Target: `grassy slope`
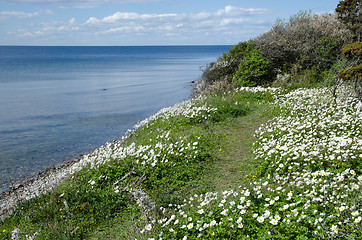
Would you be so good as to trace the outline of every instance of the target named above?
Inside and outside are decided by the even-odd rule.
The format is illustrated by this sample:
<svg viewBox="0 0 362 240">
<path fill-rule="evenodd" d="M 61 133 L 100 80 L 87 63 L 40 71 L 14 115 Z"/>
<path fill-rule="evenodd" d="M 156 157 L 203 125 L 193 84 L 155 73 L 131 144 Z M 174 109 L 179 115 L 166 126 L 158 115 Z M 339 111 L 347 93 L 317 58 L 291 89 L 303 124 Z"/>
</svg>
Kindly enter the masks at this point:
<svg viewBox="0 0 362 240">
<path fill-rule="evenodd" d="M 157 236 L 163 227 L 152 221 L 152 231 L 141 233 L 148 228 L 146 223 L 156 217 L 157 221 L 173 213 L 183 215 L 183 208 L 191 219 L 180 217 L 187 228 L 172 224 L 178 232 L 166 235 L 171 239 L 178 239 L 185 234 L 192 240 L 201 232 L 206 239 L 225 239 L 241 239 L 250 234 L 254 239 L 287 239 L 293 236 L 302 239 L 335 236 L 358 235 L 358 225 L 361 220 L 359 200 L 354 197 L 362 182 L 361 169 L 361 152 L 358 147 L 361 129 L 357 103 L 350 113 L 347 107 L 336 108 L 324 97 L 325 93 L 301 90 L 292 93 L 280 101 L 284 108 L 295 108 L 282 113 L 276 108 L 270 108 L 269 102 L 273 102 L 272 93 L 233 92 L 211 96 L 201 101 L 195 101 L 188 105 L 179 107 L 180 112 L 167 111 L 167 119 L 161 117 L 135 132 L 121 146 L 100 151 L 92 161 L 95 167 L 85 169 L 57 189 L 54 193 L 38 197 L 26 202 L 8 219 L 0 224 L 0 239 L 9 239 L 16 228 L 22 240 L 28 236 L 36 236 L 40 239 L 145 239 L 149 236 Z M 319 156 L 318 165 L 314 162 L 316 152 L 303 146 L 306 155 L 295 157 L 301 149 L 293 150 L 294 145 L 298 146 L 305 139 L 318 142 L 323 138 L 328 142 L 337 133 L 336 144 L 342 144 L 340 149 L 336 152 L 333 145 Z M 145 191 L 157 208 L 148 207 L 142 208 L 135 200 L 132 188 Z M 279 114 L 284 114 L 286 119 L 298 119 L 273 122 L 255 139 L 254 134 L 260 125 Z M 330 128 L 331 137 L 317 134 L 320 130 L 309 124 L 312 120 L 321 123 L 314 125 Z M 209 216 L 201 215 L 195 205 L 208 198 L 212 199 L 205 205 L 205 211 L 210 211 Z M 340 169 L 340 155 L 344 157 L 343 151 L 351 155 Z M 204 231 L 195 230 L 197 222 L 191 223 L 196 219 L 206 226 Z M 252 145 L 256 142 L 259 149 L 259 156 L 253 156 Z M 296 186 L 288 177 L 303 175 Z M 220 193 L 217 198 L 202 195 L 211 191 Z M 336 125 L 341 118 L 336 116 L 343 116 L 345 130 Z M 327 206 L 319 197 L 327 198 L 331 203 Z M 247 197 L 247 204 L 239 198 L 240 194 Z M 308 122 L 303 116 L 298 121 L 299 114 L 307 114 Z M 247 210 L 241 220 L 240 209 Z M 168 208 L 170 213 L 162 214 L 163 208 Z M 290 127 L 289 133 L 278 133 Z M 338 223 L 343 220 L 348 222 L 345 226 Z M 320 113 L 309 111 L 315 107 Z M 282 124 L 273 130 L 273 124 Z M 150 210 L 147 216 L 143 214 L 144 210 Z M 209 226 L 214 219 L 218 224 Z M 349 140 L 349 133 L 356 140 Z M 274 145 L 276 141 L 280 141 L 280 146 Z M 342 200 L 334 201 L 344 194 Z M 295 137 L 292 145 L 287 144 Z M 334 152 L 338 155 L 330 159 Z M 317 184 L 311 186 L 310 181 Z"/>
<path fill-rule="evenodd" d="M 195 193 L 203 193 L 209 191 L 221 191 L 227 189 L 235 188 L 255 176 L 256 163 L 252 161 L 252 146 L 254 139 L 254 132 L 264 123 L 271 118 L 272 114 L 267 103 L 258 99 L 248 98 L 252 96 L 245 96 L 248 102 L 251 107 L 245 115 L 234 117 L 228 117 L 220 122 L 197 126 L 193 125 L 187 127 L 183 126 L 182 131 L 190 132 L 197 131 L 203 131 L 208 132 L 212 140 L 211 145 L 215 147 L 210 150 L 211 158 L 215 160 L 211 162 L 205 167 L 204 172 L 196 179 L 190 182 L 185 190 L 189 193 L 183 197 L 185 198 Z M 142 236 L 139 232 L 142 227 L 137 220 L 137 216 L 133 213 L 128 216 L 118 218 L 110 223 L 108 227 L 97 231 L 93 233 L 91 239 L 135 239 L 133 238 L 142 239 Z M 138 134 L 129 140 L 137 142 Z M 138 135 L 141 135 L 143 139 L 148 134 L 143 133 Z"/>
<path fill-rule="evenodd" d="M 108 152 L 99 154 L 96 161 L 107 159 L 106 164 L 96 164 L 95 168 L 88 168 L 75 175 L 75 177 L 58 188 L 54 193 L 41 196 L 25 202 L 15 212 L 12 217 L 0 224 L 0 239 L 10 238 L 12 230 L 17 229 L 19 237 L 34 236 L 41 238 L 73 239 L 84 238 L 102 238 L 135 239 L 141 227 L 137 225 L 142 212 L 129 192 L 121 192 L 116 194 L 112 186 L 114 182 L 134 169 L 138 173 L 127 178 L 120 184 L 120 188 L 132 185 L 133 187 L 145 190 L 158 207 L 181 202 L 184 198 L 196 193 L 203 193 L 228 187 L 236 186 L 244 176 L 253 173 L 253 167 L 250 161 L 253 131 L 267 118 L 265 114 L 266 107 L 262 100 L 263 96 L 259 94 L 237 94 L 233 93 L 209 97 L 207 103 L 219 109 L 206 120 L 196 115 L 196 117 L 171 117 L 167 120 L 157 120 L 152 124 L 138 130 L 127 139 L 124 145 L 129 146 L 134 142 L 138 145 L 152 145 L 157 141 L 169 144 L 183 140 L 186 148 L 186 142 L 200 141 L 198 146 L 200 150 L 195 159 L 188 159 L 187 153 L 183 156 L 179 156 L 165 152 L 164 154 L 172 161 L 177 162 L 175 166 L 167 165 L 154 168 L 133 163 L 137 158 L 131 156 L 121 160 L 110 158 Z M 169 129 L 171 133 L 168 138 L 162 139 Z M 142 176 L 146 176 L 145 181 L 138 183 Z M 200 107 L 200 103 L 195 103 L 196 107 Z M 238 105 L 233 104 L 238 101 Z"/>
<path fill-rule="evenodd" d="M 226 189 L 234 189 L 251 179 L 255 179 L 257 174 L 256 171 L 257 166 L 253 160 L 252 147 L 254 140 L 254 133 L 263 123 L 272 118 L 273 114 L 267 102 L 262 101 L 258 98 L 254 99 L 255 96 L 260 97 L 257 93 L 256 95 L 245 96 L 248 103 L 251 108 L 246 115 L 234 117 L 229 117 L 220 122 L 209 124 L 206 128 L 204 125 L 202 131 L 208 131 L 214 141 L 211 145 L 215 146 L 210 152 L 214 161 L 207 166 L 203 174 L 201 174 L 199 179 L 192 181 L 187 189 L 190 192 L 185 197 L 190 196 L 195 193 L 203 193 L 207 191 L 222 191 Z M 135 239 L 133 238 L 143 239 L 139 231 L 142 226 L 137 226 L 136 217 L 132 214 L 128 219 L 120 218 L 113 222 L 109 228 L 100 230 L 93 233 L 92 239 Z M 186 131 L 194 131 L 200 126 L 193 126 Z"/>
<path fill-rule="evenodd" d="M 246 116 L 242 116 L 231 120 L 227 120 L 221 124 L 213 125 L 213 133 L 221 137 L 221 141 L 218 148 L 213 153 L 217 161 L 211 163 L 207 170 L 198 183 L 202 183 L 202 188 L 208 191 L 221 191 L 227 189 L 233 189 L 255 176 L 255 167 L 252 161 L 252 153 L 251 148 L 253 141 L 253 137 L 254 131 L 269 118 L 265 113 L 265 106 L 259 107 Z M 99 230 L 92 234 L 91 239 L 133 239 L 138 236 L 138 239 L 142 239 L 139 233 L 140 226 L 136 226 L 137 217 L 132 214 L 126 219 L 120 218 L 112 222 L 107 228 Z"/>
<path fill-rule="evenodd" d="M 183 204 L 172 206 L 165 219 L 157 222 L 150 221 L 144 226 L 145 236 L 157 237 L 162 231 L 164 239 L 250 239 L 311 239 L 340 238 L 361 239 L 361 194 L 362 180 L 361 103 L 350 95 L 349 89 L 341 89 L 336 106 L 327 89 L 320 89 L 297 89 L 289 93 L 279 95 L 274 113 L 279 112 L 278 116 L 257 131 L 254 146 L 255 155 L 251 158 L 244 157 L 250 148 L 249 135 L 243 131 L 244 136 L 239 136 L 243 121 L 249 118 L 257 124 L 258 114 L 254 115 L 250 113 L 245 117 L 233 119 L 231 125 L 227 119 L 220 129 L 224 135 L 224 142 L 218 155 L 220 160 L 207 175 L 217 192 L 210 192 L 206 194 L 193 195 L 185 200 Z M 238 143 L 239 140 L 247 149 L 243 150 Z M 215 125 L 215 131 L 220 126 Z M 249 159 L 256 159 L 250 163 Z"/>
</svg>

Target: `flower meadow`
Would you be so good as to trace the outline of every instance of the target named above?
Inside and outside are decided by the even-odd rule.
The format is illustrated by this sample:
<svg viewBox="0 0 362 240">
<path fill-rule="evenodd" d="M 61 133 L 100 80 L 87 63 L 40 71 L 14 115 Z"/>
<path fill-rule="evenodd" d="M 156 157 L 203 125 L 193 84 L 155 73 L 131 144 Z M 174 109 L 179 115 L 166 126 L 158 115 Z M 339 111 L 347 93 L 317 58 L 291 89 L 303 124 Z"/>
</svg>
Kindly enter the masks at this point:
<svg viewBox="0 0 362 240">
<path fill-rule="evenodd" d="M 138 129 L 145 126 L 149 124 L 153 124 L 157 120 L 167 120 L 171 118 L 179 117 L 181 116 L 192 122 L 199 122 L 203 120 L 207 120 L 211 116 L 210 113 L 214 113 L 217 109 L 209 106 L 205 103 L 206 97 L 205 95 L 201 95 L 197 97 L 177 104 L 173 106 L 164 108 L 155 114 L 143 120 L 135 125 L 133 129 Z"/>
<path fill-rule="evenodd" d="M 72 175 L 70 179 L 50 193 L 36 196 L 20 205 L 12 216 L 0 224 L 4 231 L 0 233 L 1 240 L 15 234 L 19 238 L 30 236 L 37 236 L 37 238 L 65 238 L 69 236 L 77 238 L 87 238 L 91 232 L 102 226 L 107 224 L 110 220 L 121 219 L 135 215 L 142 218 L 157 211 L 155 207 L 180 202 L 196 186 L 200 185 L 199 181 L 208 164 L 214 160 L 210 153 L 215 144 L 210 131 L 205 130 L 209 123 L 220 122 L 229 109 L 233 110 L 232 115 L 236 116 L 246 114 L 249 108 L 242 104 L 242 99 L 234 99 L 231 103 L 226 95 L 221 99 L 217 97 L 211 103 L 206 96 L 201 96 L 161 110 L 153 116 L 137 124 L 133 130 L 129 130 L 123 138 L 106 144 L 87 155 L 65 170 Z M 222 107 L 217 108 L 212 104 L 217 104 Z"/>
<path fill-rule="evenodd" d="M 362 103 L 347 94 L 348 90 L 342 89 L 336 105 L 327 88 L 317 88 L 315 89 L 298 89 L 288 93 L 282 93 L 272 89 L 275 100 L 270 106 L 280 110 L 280 115 L 262 126 L 255 132 L 254 152 L 255 160 L 258 164 L 260 173 L 257 179 L 252 180 L 236 189 L 194 195 L 185 199 L 182 204 L 170 205 L 166 208 L 162 208 L 163 216 L 150 219 L 141 231 L 143 239 L 325 239 L 329 238 L 354 239 L 362 239 L 362 202 L 361 198 L 362 178 L 362 123 Z M 259 91 L 255 88 L 237 89 L 237 91 Z"/>
<path fill-rule="evenodd" d="M 228 92 L 198 97 L 165 109 L 139 123 L 121 140 L 106 144 L 73 165 L 69 171 L 74 175 L 51 193 L 38 196 L 24 202 L 11 217 L 0 223 L 0 239 L 63 239 L 71 238 L 88 239 L 101 229 L 116 229 L 117 224 L 129 223 L 128 227 L 115 231 L 110 238 L 123 239 L 322 239 L 327 238 L 360 239 L 362 214 L 361 204 L 362 172 L 361 103 L 349 96 L 340 94 L 336 106 L 327 89 L 300 89 L 286 93 L 279 88 L 243 87 Z M 269 106 L 275 117 L 255 131 L 253 153 L 257 174 L 251 179 L 240 179 L 242 183 L 237 189 L 225 189 L 220 192 L 211 192 L 203 181 L 204 173 L 217 163 L 217 152 L 222 151 L 220 143 L 224 136 L 218 136 L 213 127 L 222 125 L 254 110 L 257 105 Z"/>
</svg>

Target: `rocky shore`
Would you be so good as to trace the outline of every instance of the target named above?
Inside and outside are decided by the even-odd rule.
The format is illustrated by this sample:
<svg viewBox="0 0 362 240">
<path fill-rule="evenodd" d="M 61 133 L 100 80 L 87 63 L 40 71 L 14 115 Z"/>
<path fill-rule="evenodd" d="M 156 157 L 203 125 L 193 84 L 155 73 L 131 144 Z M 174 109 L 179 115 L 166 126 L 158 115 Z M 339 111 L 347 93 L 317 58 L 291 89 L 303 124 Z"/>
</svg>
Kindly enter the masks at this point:
<svg viewBox="0 0 362 240">
<path fill-rule="evenodd" d="M 75 160 L 59 167 L 50 169 L 44 173 L 41 173 L 29 179 L 19 183 L 11 188 L 10 191 L 0 194 L 0 220 L 7 218 L 14 210 L 17 205 L 23 201 L 30 199 L 34 197 L 51 191 L 57 186 L 70 177 L 74 172 L 78 171 L 86 164 L 83 159 L 79 160 Z"/>
<path fill-rule="evenodd" d="M 142 127 L 155 117 L 151 116 L 143 120 L 135 125 L 133 130 L 128 129 L 121 140 L 113 140 L 113 143 L 107 143 L 99 148 L 95 149 L 92 153 L 83 156 L 79 159 L 75 159 L 57 167 L 52 168 L 20 182 L 11 187 L 9 191 L 0 194 L 0 220 L 4 220 L 12 214 L 18 204 L 19 204 L 25 200 L 28 200 L 45 193 L 51 192 L 55 188 L 68 179 L 75 173 L 81 170 L 90 163 L 96 159 L 99 153 L 110 148 L 113 148 L 116 143 L 119 146 L 123 144 L 124 140 L 136 129 Z"/>
</svg>

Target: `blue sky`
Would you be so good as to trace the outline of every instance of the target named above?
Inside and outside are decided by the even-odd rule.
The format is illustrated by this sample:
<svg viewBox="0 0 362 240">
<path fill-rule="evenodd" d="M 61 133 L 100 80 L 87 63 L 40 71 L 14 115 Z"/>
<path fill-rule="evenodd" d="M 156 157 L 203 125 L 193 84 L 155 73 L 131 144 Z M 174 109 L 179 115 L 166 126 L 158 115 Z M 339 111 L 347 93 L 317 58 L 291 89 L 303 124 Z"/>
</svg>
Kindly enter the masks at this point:
<svg viewBox="0 0 362 240">
<path fill-rule="evenodd" d="M 300 1 L 288 0 L 171 0 L 82 0 L 78 1 L 66 0 L 0 0 L 0 45 L 42 45 L 75 46 L 81 45 L 98 46 L 156 45 L 230 45 L 256 37 L 269 30 L 278 18 L 286 18 L 303 10 L 310 10 L 315 13 L 326 13 L 333 12 L 340 0 L 304 0 Z"/>
</svg>

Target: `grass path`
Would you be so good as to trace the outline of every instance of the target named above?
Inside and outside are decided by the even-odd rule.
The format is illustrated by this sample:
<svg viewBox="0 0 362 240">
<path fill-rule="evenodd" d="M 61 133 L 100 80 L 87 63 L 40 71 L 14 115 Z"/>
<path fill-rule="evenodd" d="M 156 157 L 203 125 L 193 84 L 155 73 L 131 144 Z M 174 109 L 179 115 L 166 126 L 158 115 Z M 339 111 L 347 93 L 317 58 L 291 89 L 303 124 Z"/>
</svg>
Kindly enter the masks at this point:
<svg viewBox="0 0 362 240">
<path fill-rule="evenodd" d="M 208 168 L 202 173 L 198 173 L 207 193 L 194 194 L 184 199 L 182 204 L 172 206 L 161 220 L 154 218 L 145 223 L 143 229 L 145 240 L 149 237 L 157 239 L 161 232 L 164 239 L 313 239 L 340 238 L 361 239 L 361 217 L 360 199 L 362 180 L 360 160 L 362 156 L 361 147 L 360 102 L 347 95 L 335 104 L 330 97 L 328 89 L 298 89 L 294 91 L 277 95 L 278 99 L 272 108 L 260 103 L 257 96 L 248 96 L 256 99 L 250 105 L 251 110 L 242 115 L 233 115 L 235 106 L 239 106 L 236 95 L 221 95 L 222 102 L 216 102 L 218 112 L 225 113 L 223 121 L 211 123 L 204 123 L 210 142 L 210 161 L 203 164 Z M 254 133 L 262 123 L 266 123 L 257 133 L 254 140 Z M 255 142 L 255 154 L 251 153 Z M 244 103 L 250 103 L 247 98 Z M 271 120 L 274 115 L 277 119 Z"/>
<path fill-rule="evenodd" d="M 204 177 L 204 181 L 215 191 L 235 188 L 241 185 L 246 180 L 252 178 L 256 175 L 255 168 L 255 162 L 253 162 L 252 146 L 254 139 L 254 132 L 264 123 L 271 118 L 268 112 L 268 105 L 261 105 L 245 116 L 240 117 L 227 120 L 215 126 L 213 130 L 214 134 L 221 137 L 221 141 L 220 148 L 215 150 L 216 157 L 218 160 L 214 162 L 209 171 Z"/>
<path fill-rule="evenodd" d="M 90 160 L 93 165 L 83 169 L 67 182 L 60 186 L 52 193 L 37 197 L 23 203 L 11 217 L 0 223 L 0 239 L 10 239 L 13 233 L 19 232 L 21 237 L 36 236 L 40 239 L 134 239 L 144 240 L 164 233 L 166 239 L 181 239 L 186 236 L 196 239 L 196 228 L 207 239 L 245 239 L 248 235 L 254 239 L 298 239 L 319 239 L 327 236 L 348 234 L 361 236 L 357 223 L 361 223 L 360 209 L 355 200 L 362 183 L 360 160 L 362 154 L 360 150 L 360 104 L 351 104 L 351 111 L 333 105 L 323 89 L 298 90 L 279 97 L 281 107 L 289 106 L 307 113 L 301 120 L 298 112 L 282 117 L 275 123 L 265 125 L 257 140 L 254 136 L 255 131 L 274 116 L 279 116 L 282 111 L 269 106 L 273 99 L 270 93 L 260 93 L 261 89 L 253 89 L 251 93 L 238 91 L 212 96 L 202 102 L 187 102 L 164 113 L 170 118 L 160 118 L 131 135 L 122 146 L 101 148 Z M 321 166 L 315 165 L 316 153 L 315 148 L 306 149 L 304 141 L 313 142 L 317 147 L 326 132 L 334 133 L 322 139 L 327 144 L 332 144 L 326 155 L 319 155 Z M 311 121 L 326 127 L 324 132 L 310 126 Z M 156 214 L 146 212 L 151 205 L 159 209 Z M 342 153 L 346 156 L 343 165 L 346 170 L 340 169 Z M 302 146 L 307 157 L 296 155 Z M 329 120 L 332 113 L 335 120 L 347 115 L 341 122 Z M 317 228 L 317 224 L 325 221 L 326 229 Z M 254 141 L 258 147 L 256 156 L 252 153 Z M 150 197 L 139 203 L 145 194 Z M 154 203 L 147 206 L 149 198 Z M 269 175 L 261 175 L 257 169 Z M 274 145 L 276 136 L 280 141 Z M 281 133 L 289 138 L 280 138 Z M 332 168 L 326 170 L 325 165 Z"/>
<path fill-rule="evenodd" d="M 272 116 L 268 107 L 269 95 L 249 93 L 230 93 L 210 97 L 207 101 L 208 107 L 198 102 L 184 104 L 170 110 L 170 119 L 159 119 L 148 126 L 138 130 L 125 141 L 122 146 L 101 149 L 91 156 L 92 167 L 85 168 L 59 187 L 53 192 L 30 200 L 19 207 L 15 214 L 0 225 L 0 239 L 7 239 L 15 229 L 23 235 L 36 236 L 45 239 L 84 239 L 144 239 L 140 231 L 144 226 L 142 219 L 142 211 L 126 188 L 130 184 L 138 184 L 136 188 L 145 191 L 157 206 L 168 206 L 182 203 L 187 197 L 208 192 L 235 189 L 251 176 L 256 175 L 256 165 L 253 160 L 252 149 L 254 132 Z M 116 191 L 115 183 L 130 172 L 131 165 L 136 173 L 122 180 Z M 145 182 L 136 182 L 145 175 Z M 137 161 L 144 161 L 144 166 Z M 147 162 L 143 159 L 154 159 Z"/>
<path fill-rule="evenodd" d="M 229 119 L 216 124 L 211 125 L 209 131 L 215 137 L 215 141 L 220 143 L 219 147 L 214 149 L 212 153 L 217 160 L 212 163 L 199 181 L 199 186 L 209 191 L 222 191 L 228 189 L 235 189 L 248 179 L 252 178 L 255 174 L 255 162 L 253 162 L 252 146 L 254 139 L 253 135 L 260 125 L 264 123 L 271 118 L 269 112 L 267 104 L 259 104 L 255 109 L 244 116 Z M 109 225 L 109 228 L 94 232 L 92 239 L 133 239 L 133 237 L 138 235 L 134 224 L 136 220 L 132 218 L 124 219 L 121 217 Z M 189 190 L 198 191 L 197 187 Z"/>
</svg>

